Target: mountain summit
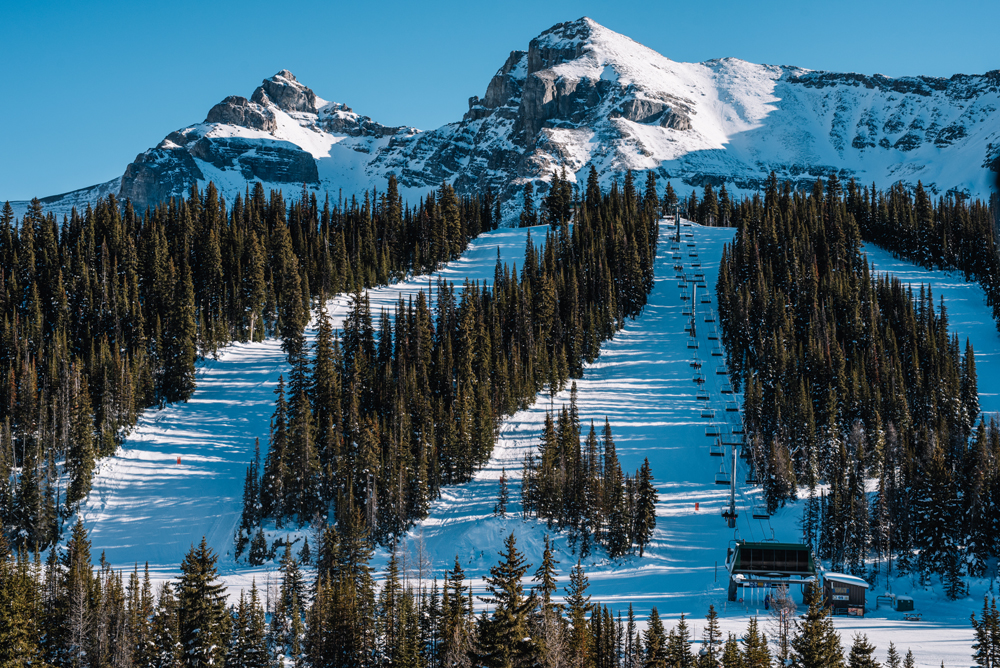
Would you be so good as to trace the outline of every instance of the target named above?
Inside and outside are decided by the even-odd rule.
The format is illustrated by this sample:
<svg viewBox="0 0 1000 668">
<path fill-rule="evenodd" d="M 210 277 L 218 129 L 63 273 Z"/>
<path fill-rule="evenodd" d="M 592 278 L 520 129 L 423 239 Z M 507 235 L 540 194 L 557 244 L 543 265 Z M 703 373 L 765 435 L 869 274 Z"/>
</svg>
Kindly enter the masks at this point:
<svg viewBox="0 0 1000 668">
<path fill-rule="evenodd" d="M 472 96 L 462 119 L 430 131 L 384 126 L 341 103 L 325 102 L 286 69 L 264 80 L 249 98 L 231 95 L 208 111 L 205 121 L 171 133 L 159 145 L 138 155 L 119 180 L 43 200 L 50 210 L 68 210 L 112 191 L 144 208 L 185 192 L 191 184 L 213 182 L 230 202 L 254 180 L 297 197 L 303 185 L 317 194 L 383 187 L 389 174 L 396 174 L 404 195 L 412 199 L 448 180 L 462 194 L 492 187 L 512 213 L 524 184 L 530 180 L 544 193 L 552 174 L 565 168 L 571 179 L 582 180 L 592 164 L 606 184 L 626 170 L 653 171 L 683 193 L 707 183 L 726 183 L 732 192 L 755 191 L 771 171 L 803 188 L 832 174 L 883 188 L 895 183 L 913 186 L 919 179 L 932 192 L 987 196 L 1000 169 L 1000 128 L 993 119 L 1000 102 L 1000 71 L 947 78 L 882 76 L 812 71 L 796 67 L 760 65 L 732 58 L 696 63 L 678 63 L 586 17 L 550 27 L 530 42 L 526 51 L 513 50 L 480 96 Z"/>
</svg>

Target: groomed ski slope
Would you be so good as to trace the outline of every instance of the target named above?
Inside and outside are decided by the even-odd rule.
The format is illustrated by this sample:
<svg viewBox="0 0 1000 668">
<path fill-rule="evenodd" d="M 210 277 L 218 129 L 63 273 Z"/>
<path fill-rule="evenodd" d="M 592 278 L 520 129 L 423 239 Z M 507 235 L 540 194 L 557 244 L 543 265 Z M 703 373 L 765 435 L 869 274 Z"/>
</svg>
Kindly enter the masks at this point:
<svg viewBox="0 0 1000 668">
<path fill-rule="evenodd" d="M 715 372 L 724 358 L 713 356 L 712 323 L 703 322 L 706 309 L 715 309 L 714 283 L 723 244 L 730 241 L 734 230 L 685 226 L 678 251 L 671 250 L 672 223 L 662 222 L 655 286 L 643 316 L 627 324 L 577 382 L 579 411 L 586 430 L 592 418 L 598 427 L 609 417 L 623 469 L 633 472 L 648 456 L 659 492 L 657 529 L 644 557 L 608 561 L 598 549 L 585 563 L 593 599 L 623 611 L 631 601 L 642 618 L 654 604 L 671 621 L 683 612 L 693 617 L 694 637 L 700 637 L 701 621 L 710 603 L 722 613 L 724 630 L 742 633 L 749 615 L 765 613 L 760 603 L 727 604 L 724 562 L 727 544 L 735 536 L 719 515 L 728 501 L 728 487 L 714 484 L 722 461 L 727 472 L 732 458 L 710 457 L 707 425 L 736 426 L 739 414 L 724 410 L 733 396 L 721 392 L 727 378 Z M 148 413 L 116 457 L 104 462 L 83 514 L 97 554 L 103 549 L 114 566 L 131 568 L 135 561 L 148 559 L 157 578 L 176 577 L 184 552 L 203 535 L 222 557 L 220 565 L 225 581 L 234 588 L 275 581 L 275 564 L 252 569 L 236 564 L 228 553 L 239 516 L 244 471 L 258 436 L 264 448 L 277 378 L 286 368 L 278 343 L 234 345 L 199 369 L 198 389 L 189 403 Z M 414 570 L 419 554 L 437 577 L 458 558 L 478 589 L 505 535 L 514 530 L 529 562 L 539 564 L 546 524 L 520 518 L 519 481 L 524 454 L 536 446 L 546 410 L 569 402 L 569 389 L 552 398 L 541 394 L 537 404 L 506 421 L 490 463 L 469 483 L 445 488 L 428 515 L 400 544 L 407 563 Z M 912 649 L 920 666 L 969 665 L 972 638 L 967 615 L 978 609 L 987 583 L 972 583 L 972 598 L 948 603 L 938 587 L 918 592 L 908 578 L 893 583 L 895 593 L 913 595 L 925 621 L 903 622 L 900 615 L 880 609 L 864 619 L 835 619 L 847 647 L 854 632 L 867 632 L 882 659 L 890 639 L 903 651 Z M 970 338 L 976 351 L 982 410 L 1000 411 L 1000 342 L 981 289 L 946 273 L 923 270 L 870 246 L 866 250 L 877 271 L 894 273 L 905 281 L 931 284 L 936 298 L 944 297 L 953 331 Z M 499 245 L 502 261 L 521 264 L 525 230 L 498 230 L 478 238 L 463 257 L 438 272 L 448 280 L 491 280 Z M 767 522 L 749 519 L 756 492 L 739 484 L 737 534 L 747 539 L 797 540 L 800 506 L 791 505 Z M 674 267 L 679 262 L 688 277 L 703 269 L 711 304 L 701 304 L 701 289 L 695 302 L 698 348 L 709 401 L 700 401 L 685 325 L 689 320 Z M 373 312 L 428 284 L 425 277 L 371 292 Z M 492 515 L 502 467 L 511 479 L 509 514 L 505 520 Z M 553 532 L 563 578 L 576 559 L 564 535 Z M 339 324 L 348 302 L 341 297 L 330 307 Z M 380 569 L 388 555 L 380 549 L 373 564 Z M 701 417 L 706 404 L 715 410 L 715 419 Z M 535 228 L 533 238 L 540 240 L 545 231 Z M 869 591 L 869 608 L 877 592 Z"/>
</svg>

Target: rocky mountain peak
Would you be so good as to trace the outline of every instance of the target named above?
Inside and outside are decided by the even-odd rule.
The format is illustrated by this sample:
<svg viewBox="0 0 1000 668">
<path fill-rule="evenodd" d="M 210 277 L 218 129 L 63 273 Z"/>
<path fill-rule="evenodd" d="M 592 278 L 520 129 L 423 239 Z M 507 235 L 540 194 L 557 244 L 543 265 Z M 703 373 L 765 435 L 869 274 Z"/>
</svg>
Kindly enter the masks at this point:
<svg viewBox="0 0 1000 668">
<path fill-rule="evenodd" d="M 251 98 L 252 102 L 263 105 L 270 101 L 279 108 L 287 112 L 296 112 L 317 113 L 316 96 L 312 90 L 299 82 L 289 70 L 283 69 L 273 76 L 263 80 L 262 85 L 255 90 Z"/>
<path fill-rule="evenodd" d="M 541 70 L 548 69 L 580 57 L 589 45 L 595 28 L 600 28 L 599 24 L 585 16 L 575 21 L 557 24 L 542 33 L 530 42 L 528 51 L 527 74 L 530 75 Z"/>
</svg>

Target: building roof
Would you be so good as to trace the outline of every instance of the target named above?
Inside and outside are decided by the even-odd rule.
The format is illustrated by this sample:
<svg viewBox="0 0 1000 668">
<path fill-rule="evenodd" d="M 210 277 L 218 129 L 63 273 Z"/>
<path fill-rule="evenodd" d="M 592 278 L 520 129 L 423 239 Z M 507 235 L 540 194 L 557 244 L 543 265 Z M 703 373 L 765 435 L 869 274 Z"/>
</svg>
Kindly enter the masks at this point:
<svg viewBox="0 0 1000 668">
<path fill-rule="evenodd" d="M 847 574 L 832 572 L 827 572 L 823 574 L 824 580 L 830 580 L 845 584 L 862 587 L 867 589 L 869 585 L 866 581 L 859 577 Z"/>
</svg>

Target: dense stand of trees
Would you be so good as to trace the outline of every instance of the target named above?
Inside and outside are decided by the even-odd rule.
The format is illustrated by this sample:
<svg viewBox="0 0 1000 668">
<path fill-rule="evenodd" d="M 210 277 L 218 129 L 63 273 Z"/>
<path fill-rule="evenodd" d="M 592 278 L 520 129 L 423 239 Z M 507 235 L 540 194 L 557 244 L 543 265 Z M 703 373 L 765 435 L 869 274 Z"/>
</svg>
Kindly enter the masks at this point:
<svg viewBox="0 0 1000 668">
<path fill-rule="evenodd" d="M 590 600 L 588 579 L 580 561 L 568 571 L 562 604 L 557 602 L 559 567 L 547 540 L 540 565 L 527 564 L 511 533 L 484 581 L 484 595 L 476 596 L 458 560 L 439 582 L 431 573 L 403 570 L 394 552 L 378 584 L 370 562 L 373 549 L 359 511 L 338 527 L 326 527 L 310 578 L 305 577 L 300 560 L 287 545 L 277 581 L 261 593 L 256 582 L 236 599 L 227 600 L 216 566 L 217 557 L 203 541 L 185 556 L 178 581 L 162 583 L 155 592 L 147 569 L 124 574 L 104 564 L 92 567 L 88 535 L 78 522 L 64 549 L 53 549 L 44 564 L 23 550 L 12 554 L 0 536 L 0 665 L 81 668 L 267 668 L 282 664 L 302 667 L 421 668 L 544 666 L 583 666 L 589 668 L 768 668 L 787 658 L 797 668 L 831 667 L 878 668 L 873 646 L 859 633 L 847 655 L 816 590 L 808 594 L 808 609 L 773 655 L 762 625 L 753 617 L 744 636 L 723 638 L 715 609 L 710 605 L 702 633 L 701 651 L 695 654 L 691 629 L 684 614 L 668 632 L 654 606 L 642 631 L 631 604 L 625 614 Z M 996 646 L 996 608 L 984 607 L 982 621 L 973 620 L 977 639 L 975 659 L 979 665 L 991 666 Z M 908 651 L 904 662 L 890 643 L 886 668 L 912 668 L 915 659 Z M 486 606 L 477 616 L 473 608 L 477 599 Z"/>
<path fill-rule="evenodd" d="M 647 458 L 634 476 L 624 475 L 617 457 L 611 426 L 607 418 L 600 439 L 592 422 L 585 441 L 581 443 L 581 432 L 576 403 L 576 387 L 573 383 L 570 407 L 563 406 L 556 421 L 547 411 L 537 459 L 532 452 L 525 456 L 521 495 L 524 516 L 534 516 L 548 520 L 549 525 L 570 530 L 571 545 L 578 546 L 582 557 L 589 556 L 593 542 L 603 545 L 611 557 L 621 557 L 637 547 L 641 556 L 655 529 L 656 490 Z"/>
<path fill-rule="evenodd" d="M 252 542 L 262 520 L 310 522 L 360 509 L 373 539 L 383 543 L 423 516 L 443 485 L 465 481 L 490 457 L 500 420 L 529 405 L 543 388 L 555 393 L 599 354 L 601 342 L 642 311 L 651 287 L 658 234 L 656 180 L 650 175 L 643 195 L 637 191 L 631 174 L 603 194 L 592 170 L 585 195 L 575 202 L 568 187 L 554 186 L 544 206 L 550 229 L 540 248 L 529 239 L 521 269 L 497 262 L 491 287 L 468 281 L 459 289 L 443 282 L 395 305 L 393 314 L 372 314 L 367 295 L 356 291 L 340 337 L 335 337 L 323 306 L 318 310 L 319 330 L 310 355 L 301 334 L 284 338 L 292 368 L 288 381 L 279 383 L 267 455 L 262 466 L 254 464 L 246 482 L 243 519 L 236 546 Z"/>
<path fill-rule="evenodd" d="M 1000 260 L 996 240 L 996 212 L 991 210 L 988 203 L 977 200 L 971 201 L 950 193 L 934 202 L 919 181 L 912 194 L 900 185 L 894 186 L 887 191 L 878 191 L 873 185 L 871 189 L 851 187 L 847 199 L 848 210 L 853 214 L 864 238 L 924 267 L 959 270 L 967 281 L 976 281 L 983 287 L 1000 329 Z"/>
<path fill-rule="evenodd" d="M 763 196 L 745 200 L 732 210 L 740 232 L 723 254 L 718 283 L 720 318 L 734 383 L 743 385 L 748 457 L 772 510 L 801 487 L 811 489 L 803 520 L 805 536 L 833 566 L 864 575 L 872 549 L 878 563 L 898 554 L 900 570 L 916 567 L 923 572 L 981 574 L 990 558 L 1000 553 L 994 534 L 997 526 L 997 426 L 980 423 L 974 350 L 949 332 L 947 311 L 923 286 L 915 292 L 894 279 L 873 277 L 860 249 L 862 234 L 858 219 L 862 200 L 893 204 L 900 211 L 907 196 L 899 191 L 872 196 L 851 183 L 845 191 L 835 178 L 805 194 L 780 187 L 773 175 Z M 872 500 L 865 492 L 865 479 L 876 479 L 878 491 Z M 828 482 L 830 491 L 821 499 L 815 495 L 815 485 Z M 975 273 L 985 261 L 970 261 L 968 271 Z M 969 244 L 955 240 L 951 248 L 970 248 Z M 917 564 L 910 562 L 913 549 L 920 549 Z"/>
<path fill-rule="evenodd" d="M 458 256 L 471 238 L 496 225 L 497 203 L 492 196 L 460 199 L 447 184 L 411 208 L 401 203 L 393 177 L 385 193 L 365 192 L 361 201 L 320 202 L 304 191 L 301 200 L 286 205 L 279 191 L 266 195 L 260 183 L 227 207 L 212 184 L 142 214 L 111 196 L 60 221 L 44 212 L 38 199 L 18 222 L 8 202 L 0 212 L 0 519 L 4 532 L 19 546 L 44 547 L 57 540 L 63 520 L 87 494 L 96 460 L 111 453 L 145 407 L 187 399 L 194 390 L 196 359 L 233 340 L 258 340 L 277 334 L 294 341 L 304 327 L 312 296 L 360 289 L 415 272 L 423 272 Z"/>
</svg>

